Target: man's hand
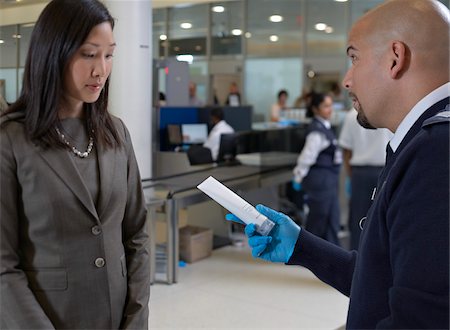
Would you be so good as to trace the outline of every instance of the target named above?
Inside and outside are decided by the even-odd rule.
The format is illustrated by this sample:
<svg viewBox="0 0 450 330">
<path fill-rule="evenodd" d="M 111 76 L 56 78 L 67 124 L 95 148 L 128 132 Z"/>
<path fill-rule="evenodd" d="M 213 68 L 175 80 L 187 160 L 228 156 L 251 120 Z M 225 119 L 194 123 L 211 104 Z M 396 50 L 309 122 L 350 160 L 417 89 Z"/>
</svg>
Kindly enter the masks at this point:
<svg viewBox="0 0 450 330">
<path fill-rule="evenodd" d="M 245 227 L 245 233 L 249 239 L 249 244 L 252 249 L 252 254 L 254 258 L 258 257 L 268 261 L 286 263 L 290 258 L 294 250 L 295 245 L 299 236 L 301 229 L 294 221 L 284 214 L 271 209 L 262 205 L 257 205 L 256 210 L 268 218 L 276 224 L 268 236 L 262 236 L 257 233 L 255 224 L 250 224 Z M 244 224 L 241 220 L 232 214 L 226 214 L 226 220 L 233 221 Z"/>
</svg>

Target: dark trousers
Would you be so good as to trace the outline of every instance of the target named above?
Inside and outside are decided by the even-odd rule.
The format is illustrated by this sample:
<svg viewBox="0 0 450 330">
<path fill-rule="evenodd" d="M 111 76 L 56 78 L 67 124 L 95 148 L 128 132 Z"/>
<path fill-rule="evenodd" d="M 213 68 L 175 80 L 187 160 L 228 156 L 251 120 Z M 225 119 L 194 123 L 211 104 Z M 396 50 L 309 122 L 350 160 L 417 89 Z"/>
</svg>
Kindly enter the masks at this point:
<svg viewBox="0 0 450 330">
<path fill-rule="evenodd" d="M 338 194 L 338 173 L 326 168 L 311 168 L 308 174 L 304 179 L 302 183 L 306 195 L 305 199 L 309 209 L 305 229 L 317 236 L 337 245 L 339 245 L 338 234 L 340 227 L 340 212 Z"/>
<path fill-rule="evenodd" d="M 372 202 L 371 198 L 373 191 L 377 184 L 377 179 L 383 167 L 369 166 L 352 166 L 351 185 L 351 191 L 349 219 L 350 243 L 350 249 L 354 250 L 358 249 L 361 230 L 359 223 L 361 218 L 365 217 Z"/>
</svg>

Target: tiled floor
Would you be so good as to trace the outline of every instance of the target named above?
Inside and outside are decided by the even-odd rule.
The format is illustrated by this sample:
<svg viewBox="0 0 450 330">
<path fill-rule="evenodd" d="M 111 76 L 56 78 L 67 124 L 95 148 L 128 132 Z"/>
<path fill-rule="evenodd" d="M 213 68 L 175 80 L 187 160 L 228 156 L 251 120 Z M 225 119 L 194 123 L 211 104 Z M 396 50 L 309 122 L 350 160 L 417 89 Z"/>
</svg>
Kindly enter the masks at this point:
<svg viewBox="0 0 450 330">
<path fill-rule="evenodd" d="M 170 285 L 157 283 L 151 286 L 150 311 L 150 320 L 149 325 L 151 329 L 262 329 L 336 329 L 342 327 L 345 323 L 348 304 L 348 298 L 317 280 L 313 274 L 304 268 L 270 263 L 252 258 L 248 247 L 227 246 L 213 251 L 211 257 L 180 268 L 178 284 Z"/>
</svg>

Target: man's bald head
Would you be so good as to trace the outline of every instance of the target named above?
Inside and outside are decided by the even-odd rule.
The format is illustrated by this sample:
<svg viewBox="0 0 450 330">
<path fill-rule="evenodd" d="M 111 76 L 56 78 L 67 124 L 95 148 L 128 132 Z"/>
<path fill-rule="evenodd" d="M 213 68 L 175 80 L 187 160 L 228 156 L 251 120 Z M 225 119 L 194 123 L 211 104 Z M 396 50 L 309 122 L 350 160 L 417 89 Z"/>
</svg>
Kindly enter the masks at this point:
<svg viewBox="0 0 450 330">
<path fill-rule="evenodd" d="M 394 132 L 400 123 L 414 105 L 431 92 L 449 81 L 449 47 L 450 13 L 446 7 L 436 0 L 389 0 L 368 12 L 357 21 L 352 28 L 349 35 L 347 54 L 352 61 L 352 65 L 344 78 L 343 84 L 348 91 L 359 114 L 360 122 L 364 127 L 385 127 Z"/>
<path fill-rule="evenodd" d="M 433 66 L 438 67 L 440 71 L 448 67 L 449 63 L 449 58 L 450 40 L 449 36 L 450 24 L 450 16 L 449 9 L 437 0 L 390 0 L 375 8 L 359 19 L 354 27 L 363 30 L 367 37 L 367 41 L 372 43 L 373 48 L 385 46 L 389 40 L 398 40 L 404 43 L 417 60 L 424 61 L 421 65 Z"/>
</svg>

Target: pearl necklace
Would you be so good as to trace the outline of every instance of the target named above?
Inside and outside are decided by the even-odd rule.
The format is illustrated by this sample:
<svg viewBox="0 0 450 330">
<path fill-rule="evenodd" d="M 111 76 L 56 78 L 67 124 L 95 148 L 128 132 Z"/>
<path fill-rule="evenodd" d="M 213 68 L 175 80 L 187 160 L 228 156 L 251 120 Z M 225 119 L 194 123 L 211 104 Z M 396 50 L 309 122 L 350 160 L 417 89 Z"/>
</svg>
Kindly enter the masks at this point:
<svg viewBox="0 0 450 330">
<path fill-rule="evenodd" d="M 56 131 L 60 137 L 63 143 L 70 149 L 71 149 L 73 153 L 77 156 L 81 158 L 86 158 L 91 152 L 93 148 L 94 142 L 94 140 L 92 136 L 89 137 L 89 142 L 87 148 L 88 149 L 84 152 L 79 151 L 76 147 L 70 144 L 65 137 L 65 135 L 61 133 L 59 129 L 56 126 Z M 92 133 L 94 132 L 92 129 Z"/>
</svg>

